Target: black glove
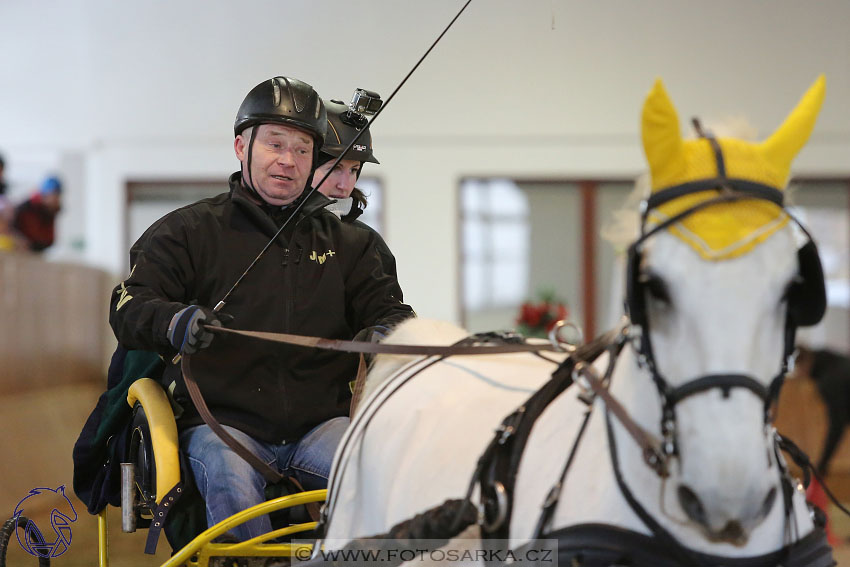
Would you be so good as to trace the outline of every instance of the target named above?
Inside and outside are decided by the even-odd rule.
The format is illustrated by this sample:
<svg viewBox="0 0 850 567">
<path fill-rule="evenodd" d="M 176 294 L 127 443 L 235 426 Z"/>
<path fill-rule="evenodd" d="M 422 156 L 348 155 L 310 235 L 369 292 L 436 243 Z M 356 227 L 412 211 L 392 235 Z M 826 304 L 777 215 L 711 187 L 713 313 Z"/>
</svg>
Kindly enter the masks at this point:
<svg viewBox="0 0 850 567">
<path fill-rule="evenodd" d="M 208 308 L 195 305 L 191 305 L 176 313 L 172 319 L 167 332 L 167 338 L 175 349 L 184 354 L 191 354 L 209 345 L 213 338 L 213 333 L 207 330 L 205 326 L 221 326 L 221 322 L 214 311 Z"/>
<path fill-rule="evenodd" d="M 388 327 L 380 325 L 374 325 L 376 326 L 367 327 L 362 329 L 354 336 L 353 340 L 356 341 L 378 343 L 386 338 L 390 331 Z"/>
<path fill-rule="evenodd" d="M 379 325 L 362 328 L 353 338 L 354 341 L 377 343 L 385 339 L 391 330 L 388 327 Z M 371 353 L 363 353 L 364 359 L 367 365 L 371 365 L 373 361 L 375 354 Z"/>
</svg>

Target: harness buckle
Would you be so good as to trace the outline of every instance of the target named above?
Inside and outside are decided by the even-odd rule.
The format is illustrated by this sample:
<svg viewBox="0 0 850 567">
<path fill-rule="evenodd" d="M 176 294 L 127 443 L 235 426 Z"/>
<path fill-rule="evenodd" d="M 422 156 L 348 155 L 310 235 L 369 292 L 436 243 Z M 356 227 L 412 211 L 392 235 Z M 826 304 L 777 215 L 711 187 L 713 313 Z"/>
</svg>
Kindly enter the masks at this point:
<svg viewBox="0 0 850 567">
<path fill-rule="evenodd" d="M 669 475 L 669 471 L 667 465 L 667 460 L 662 450 L 656 447 L 646 447 L 643 452 L 644 459 L 648 466 L 656 472 L 661 477 L 666 479 Z"/>
<path fill-rule="evenodd" d="M 515 432 L 514 426 L 502 424 L 498 427 L 496 431 L 499 435 L 498 444 L 503 445 L 512 437 Z"/>
<path fill-rule="evenodd" d="M 579 362 L 573 367 L 572 376 L 573 383 L 579 387 L 580 391 L 578 395 L 578 399 L 588 406 L 592 405 L 596 397 L 596 395 L 592 388 L 590 383 L 584 374 L 586 365 L 584 362 Z"/>
<path fill-rule="evenodd" d="M 507 517 L 508 511 L 508 497 L 507 492 L 503 484 L 499 481 L 495 481 L 491 484 L 493 496 L 489 497 L 483 495 L 483 489 L 481 501 L 478 507 L 478 522 L 485 532 L 492 533 L 499 529 L 504 523 Z M 494 518 L 488 521 L 488 517 Z"/>
<path fill-rule="evenodd" d="M 560 498 L 560 496 L 562 485 L 561 481 L 559 481 L 554 485 L 553 485 L 548 493 L 543 505 L 543 508 L 546 509 L 550 508 L 557 503 Z"/>
<path fill-rule="evenodd" d="M 503 420 L 496 430 L 497 436 L 498 436 L 497 443 L 500 445 L 505 445 L 510 438 L 516 433 L 517 426 L 526 412 L 526 406 L 520 406 L 516 411 Z"/>
</svg>

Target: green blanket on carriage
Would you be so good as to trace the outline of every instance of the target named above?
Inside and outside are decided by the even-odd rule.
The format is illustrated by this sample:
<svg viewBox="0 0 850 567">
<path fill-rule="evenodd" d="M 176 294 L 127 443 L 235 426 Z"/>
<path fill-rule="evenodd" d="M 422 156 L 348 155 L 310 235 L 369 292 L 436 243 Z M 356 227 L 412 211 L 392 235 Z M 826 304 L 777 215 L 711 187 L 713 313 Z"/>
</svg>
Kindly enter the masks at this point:
<svg viewBox="0 0 850 567">
<path fill-rule="evenodd" d="M 97 514 L 108 504 L 120 507 L 120 462 L 125 458 L 127 437 L 132 416 L 132 410 L 126 402 L 129 387 L 137 379 L 143 377 L 157 378 L 162 374 L 165 363 L 157 353 L 142 351 L 130 351 L 119 346 L 113 355 L 108 372 L 107 389 L 100 397 L 85 424 L 73 449 L 74 473 L 73 484 L 75 493 L 87 506 L 89 513 Z"/>
<path fill-rule="evenodd" d="M 127 402 L 128 388 L 139 378 L 147 377 L 160 381 L 167 364 L 156 352 L 128 350 L 119 345 L 111 359 L 107 381 L 107 389 L 101 396 L 86 422 L 73 450 L 74 472 L 73 484 L 75 493 L 86 505 L 90 514 L 97 514 L 109 504 L 120 508 L 120 463 L 126 459 L 133 415 L 133 411 Z M 174 551 L 182 548 L 207 528 L 204 500 L 194 485 L 192 474 L 182 474 L 190 469 L 184 455 L 181 451 L 181 480 L 183 487 L 182 495 L 167 516 L 165 528 L 166 537 Z M 295 489 L 284 482 L 266 487 L 266 498 L 270 499 L 292 493 Z M 286 525 L 289 518 L 282 511 L 271 515 L 273 525 Z"/>
<path fill-rule="evenodd" d="M 133 411 L 126 401 L 129 388 L 138 378 L 146 377 L 159 380 L 167 363 L 155 352 L 125 349 L 119 345 L 112 357 L 108 372 L 107 389 L 100 397 L 84 426 L 73 450 L 74 472 L 73 484 L 75 493 L 86 505 L 90 514 L 97 514 L 109 504 L 120 508 L 120 463 L 126 459 Z M 168 516 L 165 531 L 169 542 L 174 549 L 182 547 L 207 527 L 203 501 L 193 486 L 187 487 L 178 503 Z"/>
</svg>

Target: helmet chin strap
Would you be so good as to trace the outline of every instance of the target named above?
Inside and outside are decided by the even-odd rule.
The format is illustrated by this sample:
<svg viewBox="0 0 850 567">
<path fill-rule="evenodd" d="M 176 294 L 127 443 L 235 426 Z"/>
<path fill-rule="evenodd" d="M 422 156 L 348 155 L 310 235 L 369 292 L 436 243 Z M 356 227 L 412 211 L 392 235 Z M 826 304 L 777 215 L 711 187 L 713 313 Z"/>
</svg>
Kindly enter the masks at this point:
<svg viewBox="0 0 850 567">
<path fill-rule="evenodd" d="M 251 166 L 252 162 L 253 147 L 255 142 L 256 134 L 259 124 L 251 127 L 251 134 L 248 149 L 246 164 L 248 171 L 248 177 L 247 182 L 248 188 L 257 193 L 258 193 L 256 189 L 253 185 L 252 170 Z M 245 178 L 245 173 L 243 170 L 242 175 L 243 181 Z"/>
</svg>

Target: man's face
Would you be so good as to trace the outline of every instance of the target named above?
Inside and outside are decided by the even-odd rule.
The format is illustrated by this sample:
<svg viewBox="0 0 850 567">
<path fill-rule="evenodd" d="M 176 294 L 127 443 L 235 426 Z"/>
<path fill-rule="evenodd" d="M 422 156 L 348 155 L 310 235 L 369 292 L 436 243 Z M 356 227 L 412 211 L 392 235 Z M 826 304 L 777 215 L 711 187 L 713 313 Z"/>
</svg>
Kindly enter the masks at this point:
<svg viewBox="0 0 850 567">
<path fill-rule="evenodd" d="M 250 178 L 248 174 L 248 158 L 250 138 L 250 130 L 246 130 L 237 137 L 234 144 L 236 154 L 243 166 L 243 175 L 246 185 L 250 183 L 267 203 L 274 205 L 287 205 L 299 197 L 306 186 L 311 170 L 313 154 L 313 139 L 311 135 L 300 129 L 278 124 L 263 124 L 258 126 L 252 154 Z"/>
<path fill-rule="evenodd" d="M 323 194 L 331 198 L 340 199 L 348 198 L 351 194 L 354 188 L 358 173 L 361 167 L 361 162 L 347 159 L 343 159 L 331 172 L 326 179 L 318 189 Z M 335 160 L 331 160 L 318 168 L 314 174 L 312 183 L 314 187 L 320 182 L 329 171 Z"/>
</svg>

